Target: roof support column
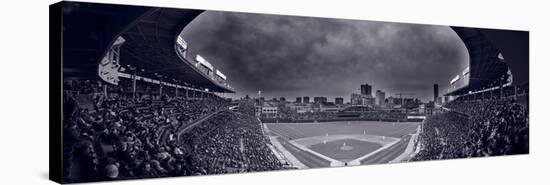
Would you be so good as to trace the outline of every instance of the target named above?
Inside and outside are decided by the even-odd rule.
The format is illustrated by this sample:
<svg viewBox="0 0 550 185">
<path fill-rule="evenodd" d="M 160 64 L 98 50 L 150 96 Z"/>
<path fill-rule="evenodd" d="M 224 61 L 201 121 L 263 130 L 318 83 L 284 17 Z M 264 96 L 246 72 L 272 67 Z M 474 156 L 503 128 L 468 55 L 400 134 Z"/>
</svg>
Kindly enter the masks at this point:
<svg viewBox="0 0 550 185">
<path fill-rule="evenodd" d="M 160 82 L 159 93 L 159 99 L 162 95 L 162 87 L 163 89 L 162 83 L 163 83 L 161 78 Z"/>
<path fill-rule="evenodd" d="M 514 100 L 517 100 L 517 95 L 518 97 L 517 93 L 518 89 L 517 86 L 514 85 L 513 87 L 514 89 Z"/>
<path fill-rule="evenodd" d="M 503 81 L 501 78 L 500 82 L 500 86 L 499 84 L 500 90 L 500 99 L 503 99 L 504 95 L 503 94 Z"/>
<path fill-rule="evenodd" d="M 104 96 L 107 98 L 108 97 L 107 88 L 107 83 L 105 83 L 103 84 L 104 90 L 103 88 L 104 92 Z"/>
<path fill-rule="evenodd" d="M 135 101 L 136 97 L 136 71 L 134 68 L 133 73 L 132 79 L 133 81 L 133 101 Z"/>
</svg>

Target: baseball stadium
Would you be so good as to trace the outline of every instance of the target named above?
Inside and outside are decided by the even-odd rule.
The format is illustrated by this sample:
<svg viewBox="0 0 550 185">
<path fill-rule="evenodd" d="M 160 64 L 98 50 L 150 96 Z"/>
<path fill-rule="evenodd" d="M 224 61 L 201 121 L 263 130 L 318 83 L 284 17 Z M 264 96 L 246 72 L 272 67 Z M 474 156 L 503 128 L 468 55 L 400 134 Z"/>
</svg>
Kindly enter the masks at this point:
<svg viewBox="0 0 550 185">
<path fill-rule="evenodd" d="M 440 96 L 435 95 L 433 101 L 424 103 L 402 97 L 394 99 L 396 103 L 390 107 L 386 101 L 365 95 L 357 95 L 362 103 L 354 104 L 354 94 L 349 103 L 329 104 L 321 98 L 310 103 L 301 98 L 295 102 L 284 100 L 266 100 L 261 96 L 232 99 L 227 95 L 239 93 L 239 89 L 232 86 L 229 75 L 208 60 L 217 57 L 200 54 L 181 32 L 199 16 L 210 11 L 200 10 L 101 4 L 76 2 L 61 2 L 50 7 L 50 14 L 61 19 L 63 24 L 55 28 L 62 32 L 62 98 L 63 102 L 62 137 L 62 168 L 60 181 L 68 183 L 115 180 L 220 174 L 379 164 L 446 159 L 497 156 L 529 153 L 529 118 L 528 32 L 460 27 L 449 27 L 464 44 L 468 54 L 468 66 L 451 79 L 448 87 Z"/>
</svg>

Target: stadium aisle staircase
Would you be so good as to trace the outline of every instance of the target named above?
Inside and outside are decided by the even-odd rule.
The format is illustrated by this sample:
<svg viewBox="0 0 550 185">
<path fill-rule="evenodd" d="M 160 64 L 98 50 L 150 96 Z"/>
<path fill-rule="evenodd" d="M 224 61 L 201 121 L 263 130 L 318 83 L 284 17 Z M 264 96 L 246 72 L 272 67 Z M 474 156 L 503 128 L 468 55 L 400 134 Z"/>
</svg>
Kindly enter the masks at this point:
<svg viewBox="0 0 550 185">
<path fill-rule="evenodd" d="M 191 128 L 203 122 L 208 119 L 214 115 L 219 113 L 225 110 L 218 110 L 218 111 L 211 113 L 195 120 L 194 122 L 184 125 L 177 129 L 176 134 L 177 138 L 178 138 L 184 133 Z"/>
</svg>

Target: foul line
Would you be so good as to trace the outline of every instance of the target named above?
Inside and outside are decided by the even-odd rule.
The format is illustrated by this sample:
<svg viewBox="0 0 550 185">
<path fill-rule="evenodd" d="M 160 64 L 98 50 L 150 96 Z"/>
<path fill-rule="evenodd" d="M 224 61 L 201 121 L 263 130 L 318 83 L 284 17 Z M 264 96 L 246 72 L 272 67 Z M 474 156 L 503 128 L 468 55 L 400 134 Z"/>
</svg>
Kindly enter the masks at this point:
<svg viewBox="0 0 550 185">
<path fill-rule="evenodd" d="M 394 145 L 400 141 L 402 140 L 400 139 L 398 139 L 394 141 L 374 151 L 361 157 L 349 162 L 348 164 L 351 165 L 360 165 L 360 161 L 361 161 L 373 155 Z"/>
<path fill-rule="evenodd" d="M 326 160 L 330 162 L 330 166 L 332 167 L 337 166 L 343 166 L 344 163 L 340 161 L 336 160 L 324 155 L 314 151 L 297 143 L 294 141 L 288 141 L 289 143 L 302 150 L 309 152 Z"/>
<path fill-rule="evenodd" d="M 272 151 L 275 153 L 276 153 L 280 152 L 282 156 L 280 157 L 283 157 L 288 160 L 288 161 L 292 166 L 300 169 L 304 169 L 309 168 L 301 162 L 291 153 L 287 150 L 282 145 L 277 139 L 277 137 L 283 137 L 279 135 L 279 133 L 271 131 L 263 122 L 262 124 L 268 133 L 273 133 L 278 136 L 267 136 L 269 139 L 274 148 L 271 149 L 273 149 L 278 151 L 279 152 Z M 278 159 L 281 160 L 282 158 Z"/>
<path fill-rule="evenodd" d="M 409 159 L 414 151 L 414 144 L 420 132 L 420 126 L 417 127 L 417 132 L 412 135 L 410 139 L 406 149 L 405 150 L 401 155 L 389 162 L 390 163 L 392 163 L 401 162 Z"/>
</svg>

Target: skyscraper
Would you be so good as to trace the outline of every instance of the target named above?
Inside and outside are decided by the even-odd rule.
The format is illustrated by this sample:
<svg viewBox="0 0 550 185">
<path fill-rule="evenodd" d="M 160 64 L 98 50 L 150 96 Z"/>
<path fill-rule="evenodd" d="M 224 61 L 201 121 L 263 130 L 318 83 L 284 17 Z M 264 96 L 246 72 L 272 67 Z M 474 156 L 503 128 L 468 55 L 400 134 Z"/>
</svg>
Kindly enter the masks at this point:
<svg viewBox="0 0 550 185">
<path fill-rule="evenodd" d="M 366 83 L 364 84 L 363 84 L 359 87 L 361 87 L 361 94 L 363 95 L 372 96 L 372 86 Z"/>
<path fill-rule="evenodd" d="M 378 90 L 376 91 L 376 95 L 375 104 L 378 105 L 384 105 L 385 101 L 385 92 L 381 91 L 382 90 Z"/>
<path fill-rule="evenodd" d="M 438 84 L 434 84 L 433 86 L 434 96 L 434 102 L 437 102 L 437 99 L 439 96 Z"/>
</svg>

